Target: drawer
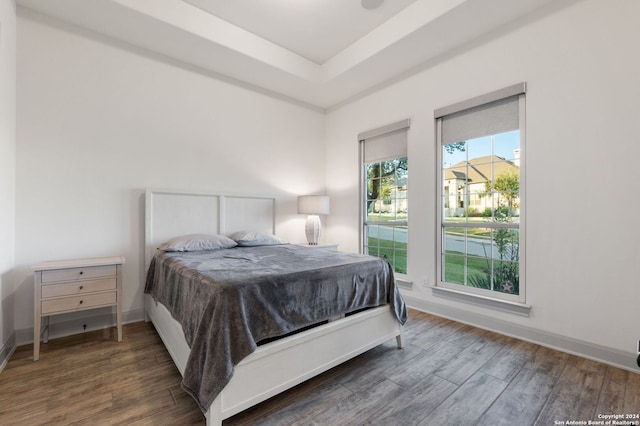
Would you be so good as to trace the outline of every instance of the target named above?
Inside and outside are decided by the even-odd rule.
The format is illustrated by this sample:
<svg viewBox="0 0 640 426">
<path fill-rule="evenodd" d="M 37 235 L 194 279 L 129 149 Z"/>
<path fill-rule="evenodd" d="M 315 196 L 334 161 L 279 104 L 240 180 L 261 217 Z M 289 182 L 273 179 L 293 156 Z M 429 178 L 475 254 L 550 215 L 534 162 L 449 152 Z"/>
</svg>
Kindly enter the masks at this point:
<svg viewBox="0 0 640 426">
<path fill-rule="evenodd" d="M 76 281 L 80 280 L 105 277 L 116 276 L 117 266 L 115 265 L 106 265 L 102 266 L 96 266 L 81 268 L 54 269 L 42 271 L 42 283 L 68 281 Z"/>
<path fill-rule="evenodd" d="M 67 283 L 43 285 L 41 294 L 43 299 L 44 298 L 73 295 L 79 295 L 92 292 L 111 290 L 116 290 L 117 279 L 115 278 L 106 278 L 95 280 L 80 281 Z"/>
<path fill-rule="evenodd" d="M 42 315 L 48 315 L 58 313 L 73 311 L 77 311 L 100 306 L 116 305 L 116 291 L 101 293 L 67 297 L 42 301 Z"/>
</svg>

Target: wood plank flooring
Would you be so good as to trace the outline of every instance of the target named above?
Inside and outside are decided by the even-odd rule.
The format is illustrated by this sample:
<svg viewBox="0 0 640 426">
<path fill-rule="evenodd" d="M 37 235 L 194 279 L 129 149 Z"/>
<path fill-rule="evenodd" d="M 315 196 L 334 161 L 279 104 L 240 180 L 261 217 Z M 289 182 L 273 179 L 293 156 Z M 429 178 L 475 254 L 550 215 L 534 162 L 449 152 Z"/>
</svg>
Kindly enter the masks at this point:
<svg viewBox="0 0 640 426">
<path fill-rule="evenodd" d="M 640 414 L 640 375 L 416 311 L 411 311 L 405 334 L 407 344 L 401 351 L 391 341 L 259 405 L 225 421 L 223 425 L 428 425 L 557 425 L 561 422 L 598 420 L 598 414 Z M 0 376 L 0 425 L 204 425 L 204 417 L 190 397 L 181 390 L 179 374 L 152 325 L 141 322 L 124 326 L 122 343 L 115 342 L 115 329 L 86 333 L 54 340 L 41 346 L 40 362 L 32 362 L 32 345 L 19 346 Z"/>
</svg>

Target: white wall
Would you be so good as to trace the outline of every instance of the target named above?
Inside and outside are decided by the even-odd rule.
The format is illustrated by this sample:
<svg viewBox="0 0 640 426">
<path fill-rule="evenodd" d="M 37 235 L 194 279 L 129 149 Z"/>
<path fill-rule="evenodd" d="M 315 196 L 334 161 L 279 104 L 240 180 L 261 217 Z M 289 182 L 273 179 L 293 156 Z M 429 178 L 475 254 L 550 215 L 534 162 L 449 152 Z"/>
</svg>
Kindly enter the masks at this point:
<svg viewBox="0 0 640 426">
<path fill-rule="evenodd" d="M 16 329 L 27 330 L 33 326 L 33 279 L 28 267 L 46 259 L 85 257 L 123 254 L 126 258 L 125 272 L 124 311 L 141 313 L 143 289 L 144 187 L 211 190 L 223 193 L 264 194 L 278 197 L 278 234 L 291 241 L 304 241 L 304 218 L 296 214 L 296 195 L 324 191 L 324 117 L 323 113 L 244 88 L 86 33 L 20 9 L 18 20 L 18 120 L 16 228 Z"/>
<path fill-rule="evenodd" d="M 16 12 L 15 0 L 0 2 L 0 367 L 4 358 L 11 349 L 14 330 L 14 286 L 12 278 L 12 272 L 15 260 L 15 187 L 16 131 Z"/>
<path fill-rule="evenodd" d="M 413 120 L 409 134 L 410 194 L 409 274 L 414 283 L 414 290 L 405 294 L 419 305 L 449 312 L 471 312 L 477 318 L 489 318 L 495 329 L 508 323 L 562 338 L 566 342 L 573 339 L 627 354 L 628 365 L 635 364 L 635 349 L 640 336 L 638 271 L 640 234 L 634 224 L 640 210 L 636 161 L 640 156 L 640 57 L 638 53 L 640 2 L 633 0 L 608 1 L 586 0 L 562 9 L 545 12 L 452 53 L 408 78 L 330 112 L 327 118 L 327 186 L 332 197 L 329 238 L 341 244 L 341 249 L 358 250 L 358 204 L 357 133 L 406 118 Z M 533 306 L 529 318 L 437 297 L 423 283 L 434 284 L 436 263 L 435 180 L 436 173 L 433 110 L 522 81 L 527 81 L 526 118 L 526 185 L 527 197 L 526 246 L 526 302 Z"/>
</svg>

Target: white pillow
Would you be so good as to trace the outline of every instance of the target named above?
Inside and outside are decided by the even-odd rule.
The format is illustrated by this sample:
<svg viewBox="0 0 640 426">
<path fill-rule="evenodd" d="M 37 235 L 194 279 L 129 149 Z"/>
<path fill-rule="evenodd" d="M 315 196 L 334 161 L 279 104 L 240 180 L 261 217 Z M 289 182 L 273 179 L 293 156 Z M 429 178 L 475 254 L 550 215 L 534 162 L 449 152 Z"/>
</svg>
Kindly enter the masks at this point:
<svg viewBox="0 0 640 426">
<path fill-rule="evenodd" d="M 257 232 L 249 231 L 239 231 L 230 235 L 230 238 L 236 242 L 238 246 L 242 246 L 246 247 L 253 246 L 275 245 L 282 244 L 287 244 L 287 243 L 274 235 L 266 233 Z"/>
<path fill-rule="evenodd" d="M 199 251 L 212 250 L 235 247 L 237 245 L 235 241 L 225 236 L 221 235 L 195 234 L 191 234 L 182 236 L 175 237 L 159 246 L 159 250 L 174 252 L 182 252 Z"/>
</svg>

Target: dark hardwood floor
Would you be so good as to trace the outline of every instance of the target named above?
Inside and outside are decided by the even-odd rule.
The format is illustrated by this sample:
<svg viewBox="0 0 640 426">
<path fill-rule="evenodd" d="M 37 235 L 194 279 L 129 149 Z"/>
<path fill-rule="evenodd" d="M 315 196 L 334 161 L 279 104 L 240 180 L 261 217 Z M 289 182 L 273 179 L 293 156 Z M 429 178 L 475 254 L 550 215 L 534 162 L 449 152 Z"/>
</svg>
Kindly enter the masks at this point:
<svg viewBox="0 0 640 426">
<path fill-rule="evenodd" d="M 225 426 L 240 425 L 557 425 L 561 422 L 599 420 L 599 415 L 640 415 L 640 375 L 508 337 L 411 310 L 405 333 L 406 347 L 399 351 L 391 341 L 224 422 Z M 195 404 L 180 388 L 180 376 L 151 324 L 141 322 L 124 326 L 122 343 L 115 342 L 115 329 L 87 333 L 54 340 L 41 346 L 40 361 L 32 362 L 32 345 L 19 346 L 0 376 L 0 425 L 204 425 L 204 418 Z M 640 418 L 628 421 L 640 423 Z"/>
</svg>

